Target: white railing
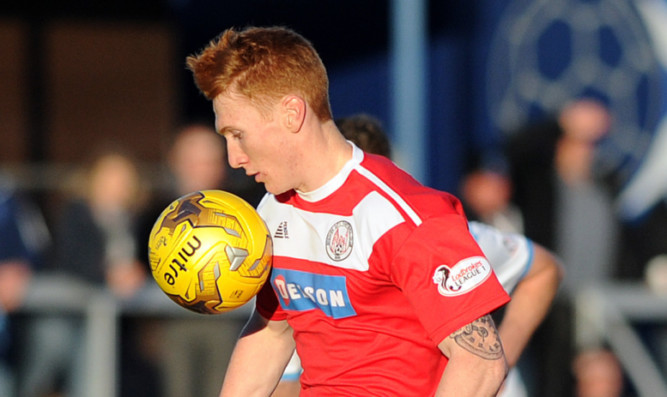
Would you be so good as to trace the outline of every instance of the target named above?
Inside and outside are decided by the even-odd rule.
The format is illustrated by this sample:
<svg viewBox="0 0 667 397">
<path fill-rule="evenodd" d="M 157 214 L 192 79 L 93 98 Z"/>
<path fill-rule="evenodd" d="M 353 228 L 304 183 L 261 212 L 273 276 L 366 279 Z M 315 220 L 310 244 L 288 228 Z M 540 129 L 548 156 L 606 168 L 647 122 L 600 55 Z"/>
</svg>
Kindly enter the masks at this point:
<svg viewBox="0 0 667 397">
<path fill-rule="evenodd" d="M 599 346 L 606 342 L 615 353 L 633 385 L 639 394 L 644 397 L 667 396 L 667 384 L 658 364 L 652 357 L 645 344 L 632 326 L 633 322 L 644 321 L 663 323 L 667 328 L 667 294 L 662 295 L 654 293 L 642 283 L 606 283 L 590 286 L 579 293 L 575 299 L 576 320 L 575 325 L 575 335 L 578 349 Z"/>
<path fill-rule="evenodd" d="M 232 311 L 214 316 L 203 315 L 188 311 L 169 299 L 153 282 L 127 301 L 119 299 L 106 289 L 92 287 L 77 280 L 61 276 L 40 275 L 33 278 L 19 313 L 37 316 L 41 314 L 66 313 L 82 315 L 85 320 L 85 336 L 84 340 L 85 356 L 84 375 L 86 396 L 107 397 L 117 397 L 119 380 L 118 367 L 118 356 L 120 337 L 119 326 L 121 316 L 144 316 L 154 318 L 182 318 L 186 320 L 202 320 L 212 318 L 225 320 L 242 321 L 249 316 L 253 306 L 252 302 Z"/>
</svg>

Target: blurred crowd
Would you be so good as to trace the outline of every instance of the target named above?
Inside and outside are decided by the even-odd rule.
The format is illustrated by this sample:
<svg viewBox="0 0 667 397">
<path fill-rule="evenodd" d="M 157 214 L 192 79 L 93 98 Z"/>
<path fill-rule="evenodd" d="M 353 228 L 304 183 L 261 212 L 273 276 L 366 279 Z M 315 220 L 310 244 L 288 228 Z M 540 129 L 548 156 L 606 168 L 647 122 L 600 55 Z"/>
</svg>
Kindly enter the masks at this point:
<svg viewBox="0 0 667 397">
<path fill-rule="evenodd" d="M 62 183 L 57 214 L 49 226 L 33 197 L 14 188 L 10 176 L 0 175 L 0 396 L 38 397 L 51 396 L 83 396 L 82 359 L 83 317 L 57 311 L 38 315 L 22 309 L 23 298 L 30 293 L 31 280 L 38 275 L 62 275 L 111 294 L 120 301 L 131 300 L 143 289 L 152 287 L 146 244 L 153 222 L 171 201 L 189 192 L 204 189 L 232 190 L 255 206 L 264 193 L 261 186 L 247 182 L 228 168 L 224 142 L 207 124 L 193 123 L 178 129 L 164 158 L 164 174 L 169 175 L 165 184 L 147 176 L 128 146 L 108 145 L 92 151 L 87 162 Z M 664 227 L 664 201 L 639 222 L 622 222 L 614 212 L 613 197 L 619 192 L 607 175 L 597 175 L 595 165 L 598 146 L 615 121 L 602 102 L 584 98 L 564 105 L 559 112 L 515 131 L 504 132 L 505 141 L 491 153 L 475 153 L 456 194 L 462 199 L 469 217 L 492 225 L 501 230 L 519 232 L 559 254 L 566 267 L 566 282 L 550 314 L 537 333 L 520 364 L 532 396 L 618 397 L 635 395 L 615 355 L 605 346 L 577 347 L 573 339 L 573 298 L 584 286 L 603 281 L 639 281 L 660 265 L 648 266 L 667 256 L 667 244 L 655 237 Z M 120 396 L 156 396 L 217 395 L 228 358 L 242 322 L 215 320 L 194 323 L 175 319 L 130 318 L 121 323 L 120 372 Z"/>
<path fill-rule="evenodd" d="M 564 105 L 557 113 L 530 123 L 515 131 L 507 131 L 499 153 L 479 153 L 461 183 L 460 196 L 467 207 L 469 216 L 494 225 L 500 229 L 518 231 L 556 252 L 565 264 L 566 274 L 563 286 L 548 317 L 536 333 L 519 366 L 529 375 L 526 383 L 531 383 L 531 395 L 550 396 L 634 396 L 636 391 L 626 377 L 616 356 L 605 343 L 579 347 L 574 339 L 574 300 L 588 286 L 611 281 L 652 282 L 647 273 L 649 263 L 667 252 L 667 246 L 659 230 L 665 226 L 664 201 L 638 221 L 628 222 L 618 216 L 613 201 L 620 191 L 613 176 L 599 173 L 596 164 L 600 145 L 614 126 L 614 116 L 603 103 L 592 98 L 580 98 Z M 660 332 L 643 334 L 644 343 L 660 347 Z M 665 354 L 658 351 L 652 359 L 662 363 L 665 376 Z"/>
<path fill-rule="evenodd" d="M 23 310 L 24 297 L 29 296 L 33 280 L 40 277 L 58 277 L 97 290 L 106 292 L 120 302 L 132 302 L 147 288 L 155 288 L 148 263 L 147 243 L 150 231 L 159 214 L 174 200 L 188 192 L 205 189 L 221 189 L 235 192 L 256 206 L 264 191 L 260 187 L 235 178 L 228 168 L 224 140 L 207 124 L 194 123 L 183 126 L 176 131 L 164 160 L 163 173 L 167 178 L 151 178 L 146 174 L 128 146 L 117 143 L 101 144 L 90 151 L 88 159 L 61 182 L 62 190 L 57 193 L 56 215 L 48 223 L 37 198 L 13 188 L 9 174 L 0 178 L 0 288 L 0 396 L 86 396 L 85 362 L 85 319 L 82 312 L 48 310 L 44 312 Z M 217 395 L 231 350 L 243 321 L 226 321 L 222 318 L 184 321 L 179 318 L 154 319 L 132 317 L 120 322 L 119 375 L 118 395 L 127 396 L 149 396 Z"/>
</svg>

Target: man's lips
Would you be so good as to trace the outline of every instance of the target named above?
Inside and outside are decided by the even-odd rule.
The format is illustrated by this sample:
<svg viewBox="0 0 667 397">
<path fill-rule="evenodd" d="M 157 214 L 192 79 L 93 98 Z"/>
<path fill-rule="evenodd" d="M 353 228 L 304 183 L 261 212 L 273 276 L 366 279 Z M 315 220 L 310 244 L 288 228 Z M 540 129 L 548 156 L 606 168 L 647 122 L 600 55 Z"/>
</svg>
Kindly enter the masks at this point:
<svg viewBox="0 0 667 397">
<path fill-rule="evenodd" d="M 260 180 L 260 173 L 256 172 L 258 173 L 248 173 L 248 177 L 249 176 L 254 178 L 256 182 L 259 182 Z"/>
</svg>

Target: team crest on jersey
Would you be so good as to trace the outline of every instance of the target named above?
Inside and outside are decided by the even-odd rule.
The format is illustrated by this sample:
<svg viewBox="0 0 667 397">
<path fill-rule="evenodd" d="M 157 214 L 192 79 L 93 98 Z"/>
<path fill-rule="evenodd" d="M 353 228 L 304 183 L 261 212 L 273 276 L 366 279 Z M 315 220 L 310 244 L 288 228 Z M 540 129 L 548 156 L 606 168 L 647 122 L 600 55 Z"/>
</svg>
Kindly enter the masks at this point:
<svg viewBox="0 0 667 397">
<path fill-rule="evenodd" d="M 342 220 L 333 225 L 328 232 L 326 239 L 326 252 L 331 259 L 335 261 L 341 261 L 347 258 L 351 254 L 353 246 L 353 230 L 351 225 L 348 221 Z"/>
<path fill-rule="evenodd" d="M 451 268 L 445 265 L 439 266 L 435 271 L 433 277 L 433 281 L 438 287 L 438 292 L 444 296 L 454 296 L 463 294 L 475 288 L 486 280 L 491 273 L 491 267 L 485 257 L 470 257 L 459 262 Z"/>
</svg>

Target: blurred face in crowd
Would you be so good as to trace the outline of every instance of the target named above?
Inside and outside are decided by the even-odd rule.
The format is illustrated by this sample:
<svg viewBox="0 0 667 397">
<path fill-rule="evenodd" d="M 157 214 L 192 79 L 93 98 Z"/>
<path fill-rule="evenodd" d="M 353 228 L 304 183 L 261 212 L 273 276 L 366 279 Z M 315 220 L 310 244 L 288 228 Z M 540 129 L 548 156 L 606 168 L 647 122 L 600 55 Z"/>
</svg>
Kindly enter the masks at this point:
<svg viewBox="0 0 667 397">
<path fill-rule="evenodd" d="M 468 204 L 474 212 L 483 217 L 487 217 L 505 210 L 510 204 L 510 200 L 512 192 L 511 183 L 507 176 L 496 172 L 479 170 L 472 173 L 465 179 L 462 188 L 462 197 Z"/>
<path fill-rule="evenodd" d="M 133 162 L 124 156 L 117 154 L 109 154 L 103 156 L 95 162 L 90 174 L 90 198 L 94 209 L 106 212 L 112 212 L 126 210 L 136 205 L 137 196 L 139 191 L 139 173 Z"/>
<path fill-rule="evenodd" d="M 227 172 L 225 160 L 225 149 L 223 140 L 216 136 L 212 128 L 201 126 L 191 126 L 182 131 L 175 143 L 171 153 L 170 164 L 177 181 L 179 193 L 184 194 L 199 190 L 223 188 Z"/>
</svg>

